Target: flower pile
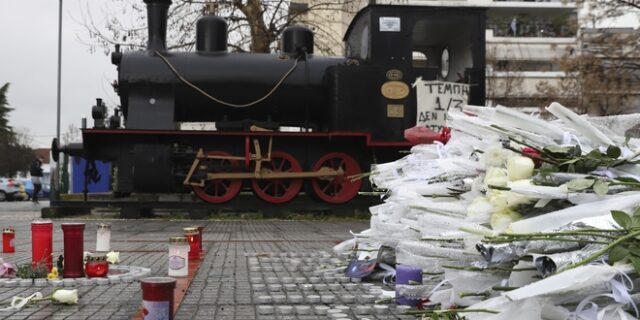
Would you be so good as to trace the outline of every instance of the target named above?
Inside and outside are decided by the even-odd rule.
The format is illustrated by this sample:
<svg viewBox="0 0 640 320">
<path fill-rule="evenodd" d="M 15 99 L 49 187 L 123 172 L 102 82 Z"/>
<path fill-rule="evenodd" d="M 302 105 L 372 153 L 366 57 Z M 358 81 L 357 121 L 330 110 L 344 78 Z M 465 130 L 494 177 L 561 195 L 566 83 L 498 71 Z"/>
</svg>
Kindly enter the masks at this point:
<svg viewBox="0 0 640 320">
<path fill-rule="evenodd" d="M 640 115 L 594 118 L 582 117 L 554 102 L 546 109 L 555 118 L 545 120 L 502 107 L 465 107 L 464 111 L 451 111 L 447 117 L 452 136 L 447 144 L 418 145 L 404 158 L 395 162 L 376 165 L 372 168 L 371 183 L 387 192 L 384 203 L 371 208 L 371 227 L 333 249 L 346 254 L 368 252 L 371 257 L 381 248 L 392 247 L 395 252 L 395 263 L 420 268 L 423 272 L 423 283 L 396 284 L 396 296 L 422 301 L 419 306 L 424 309 L 409 311 L 426 319 L 631 319 L 640 315 L 635 300 L 640 301 L 640 289 L 632 287 L 640 271 L 640 139 L 625 136 L 625 130 L 640 122 Z"/>
</svg>

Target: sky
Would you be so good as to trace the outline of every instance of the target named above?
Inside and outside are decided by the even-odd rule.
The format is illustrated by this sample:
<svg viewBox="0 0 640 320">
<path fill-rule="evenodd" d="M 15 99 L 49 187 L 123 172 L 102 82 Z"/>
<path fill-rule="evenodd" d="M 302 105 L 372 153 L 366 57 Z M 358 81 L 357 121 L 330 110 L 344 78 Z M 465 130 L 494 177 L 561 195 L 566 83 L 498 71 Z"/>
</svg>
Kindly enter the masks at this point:
<svg viewBox="0 0 640 320">
<path fill-rule="evenodd" d="M 14 110 L 9 114 L 10 125 L 19 130 L 27 130 L 34 140 L 32 147 L 47 147 L 56 134 L 58 11 L 59 0 L 0 0 L 0 85 L 10 81 L 11 85 L 8 94 L 8 101 Z M 105 5 L 105 0 L 64 0 L 63 12 L 62 64 L 61 119 L 61 135 L 65 132 L 70 124 L 80 127 L 82 115 L 90 118 L 91 106 L 95 105 L 95 98 L 102 97 L 109 107 L 115 106 L 119 100 L 109 84 L 117 78 L 116 68 L 110 62 L 110 57 L 104 54 L 101 50 L 91 53 L 87 44 L 82 40 L 83 26 L 79 23 L 85 6 L 93 7 L 92 12 L 99 13 L 98 5 Z M 619 26 L 638 27 L 638 18 L 633 15 L 608 24 Z M 92 121 L 88 118 L 88 124 L 92 126 Z"/>
<path fill-rule="evenodd" d="M 34 139 L 33 147 L 48 147 L 56 133 L 58 34 L 58 0 L 0 0 L 0 85 L 10 81 L 8 101 L 13 110 L 9 116 L 10 125 L 19 130 L 26 128 Z M 61 120 L 61 135 L 71 123 L 80 128 L 82 114 L 90 118 L 90 109 L 95 103 L 95 98 L 100 97 L 104 98 L 108 106 L 112 106 L 119 100 L 109 84 L 117 78 L 116 68 L 110 63 L 110 57 L 99 51 L 90 54 L 89 47 L 78 38 L 84 28 L 77 21 L 81 20 L 81 6 L 88 0 L 63 0 Z M 88 123 L 93 124 L 89 118 Z"/>
</svg>

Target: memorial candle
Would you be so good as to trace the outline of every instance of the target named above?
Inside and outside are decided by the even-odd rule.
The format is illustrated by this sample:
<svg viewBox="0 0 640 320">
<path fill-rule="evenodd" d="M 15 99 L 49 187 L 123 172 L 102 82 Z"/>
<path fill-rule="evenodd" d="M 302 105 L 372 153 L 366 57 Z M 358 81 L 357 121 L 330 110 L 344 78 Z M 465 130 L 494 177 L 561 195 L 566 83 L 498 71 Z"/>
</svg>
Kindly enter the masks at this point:
<svg viewBox="0 0 640 320">
<path fill-rule="evenodd" d="M 422 276 L 422 268 L 405 265 L 396 265 L 396 285 L 406 285 L 412 283 L 417 283 L 422 284 L 423 279 Z M 402 305 L 416 306 L 420 300 L 418 299 L 412 299 L 404 297 L 398 294 L 398 290 L 396 290 L 396 300 L 397 304 Z"/>
<path fill-rule="evenodd" d="M 190 247 L 189 254 L 189 260 L 199 260 L 200 258 L 200 253 L 198 245 L 199 243 L 199 236 L 198 229 L 194 227 L 188 227 L 183 229 L 184 231 L 184 236 L 186 237 Z"/>
<path fill-rule="evenodd" d="M 96 251 L 101 252 L 106 252 L 110 251 L 111 225 L 107 224 L 100 223 L 97 228 L 96 249 Z"/>
<path fill-rule="evenodd" d="M 7 228 L 3 230 L 3 253 L 14 253 L 15 251 L 15 247 L 14 243 L 15 233 L 14 229 L 8 228 Z"/>
<path fill-rule="evenodd" d="M 63 223 L 62 226 L 64 242 L 64 259 L 63 278 L 73 278 L 84 277 L 84 265 L 83 261 L 84 249 L 83 245 L 84 241 L 83 235 L 85 224 L 83 223 Z"/>
<path fill-rule="evenodd" d="M 172 277 L 184 277 L 188 276 L 188 269 L 189 257 L 190 245 L 185 237 L 170 237 L 169 254 L 168 276 Z"/>
<path fill-rule="evenodd" d="M 202 254 L 203 250 L 203 226 L 197 226 L 196 228 L 198 229 L 199 235 L 199 250 Z"/>
<path fill-rule="evenodd" d="M 176 279 L 169 277 L 149 277 L 141 280 L 143 304 L 143 319 L 167 319 L 172 320 L 174 311 L 174 291 L 176 284 Z"/>
<path fill-rule="evenodd" d="M 50 272 L 52 268 L 52 243 L 53 223 L 49 220 L 39 220 L 31 222 L 32 240 L 32 265 L 35 266 L 41 263 L 45 263 Z"/>
</svg>

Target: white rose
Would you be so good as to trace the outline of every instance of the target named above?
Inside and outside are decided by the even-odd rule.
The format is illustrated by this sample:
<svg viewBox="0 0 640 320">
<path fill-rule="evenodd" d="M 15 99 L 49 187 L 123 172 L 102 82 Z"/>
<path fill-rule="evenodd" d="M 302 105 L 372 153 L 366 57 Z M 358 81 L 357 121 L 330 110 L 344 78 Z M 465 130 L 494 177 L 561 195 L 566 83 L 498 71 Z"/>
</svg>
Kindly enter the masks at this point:
<svg viewBox="0 0 640 320">
<path fill-rule="evenodd" d="M 510 224 L 521 219 L 522 218 L 520 214 L 512 210 L 505 208 L 505 209 L 495 213 L 491 216 L 490 223 L 491 226 L 494 231 L 501 232 L 508 228 Z"/>
<path fill-rule="evenodd" d="M 505 150 L 500 143 L 496 143 L 488 146 L 484 151 L 479 158 L 481 162 L 485 164 L 487 167 L 496 166 L 503 166 L 505 159 Z"/>
<path fill-rule="evenodd" d="M 494 210 L 493 205 L 484 197 L 476 197 L 470 204 L 467 208 L 467 215 L 472 221 L 481 222 L 485 222 L 489 220 Z"/>
<path fill-rule="evenodd" d="M 519 156 L 513 156 L 508 158 L 507 165 L 507 169 L 508 177 L 510 181 L 514 181 L 528 178 L 532 176 L 535 165 L 532 159 L 527 157 Z"/>
<path fill-rule="evenodd" d="M 491 167 L 486 170 L 484 181 L 484 184 L 488 186 L 490 185 L 492 186 L 507 187 L 508 179 L 506 170 L 501 168 L 495 167 Z"/>
<path fill-rule="evenodd" d="M 120 262 L 119 257 L 119 252 L 112 251 L 106 254 L 106 260 L 111 264 L 116 264 Z"/>
<path fill-rule="evenodd" d="M 77 304 L 78 302 L 78 294 L 77 289 L 71 290 L 60 289 L 55 291 L 52 295 L 51 299 L 56 302 L 66 304 Z"/>
</svg>

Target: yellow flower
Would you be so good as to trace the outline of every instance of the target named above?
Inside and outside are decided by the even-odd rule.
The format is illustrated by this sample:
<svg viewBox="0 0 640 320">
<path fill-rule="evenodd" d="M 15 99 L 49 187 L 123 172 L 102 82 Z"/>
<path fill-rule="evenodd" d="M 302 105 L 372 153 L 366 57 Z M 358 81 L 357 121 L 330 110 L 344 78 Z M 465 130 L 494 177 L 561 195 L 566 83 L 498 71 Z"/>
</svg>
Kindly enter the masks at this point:
<svg viewBox="0 0 640 320">
<path fill-rule="evenodd" d="M 505 231 L 509 226 L 512 223 L 523 218 L 518 212 L 505 208 L 503 210 L 493 213 L 491 217 L 490 222 L 491 226 L 494 231 L 501 232 Z"/>
<path fill-rule="evenodd" d="M 489 167 L 486 171 L 484 180 L 484 184 L 487 186 L 492 185 L 490 186 L 506 187 L 508 182 L 507 172 L 505 169 L 496 167 Z"/>
<path fill-rule="evenodd" d="M 50 279 L 58 279 L 59 275 L 57 267 L 53 267 L 50 273 L 48 273 L 47 278 Z"/>
</svg>

